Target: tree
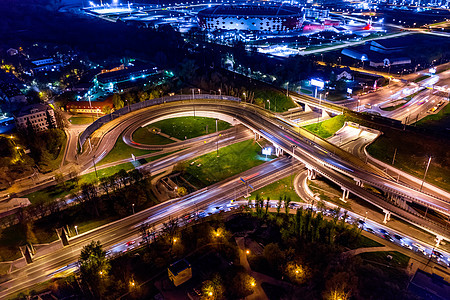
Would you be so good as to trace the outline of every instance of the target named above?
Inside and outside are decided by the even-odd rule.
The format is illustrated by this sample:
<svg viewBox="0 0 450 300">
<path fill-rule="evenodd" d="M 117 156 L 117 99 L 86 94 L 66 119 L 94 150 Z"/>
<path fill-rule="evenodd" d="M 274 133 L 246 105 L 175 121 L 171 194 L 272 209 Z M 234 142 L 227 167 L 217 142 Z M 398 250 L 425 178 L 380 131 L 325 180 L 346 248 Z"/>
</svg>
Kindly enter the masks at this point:
<svg viewBox="0 0 450 300">
<path fill-rule="evenodd" d="M 287 196 L 284 197 L 285 212 L 288 217 L 290 208 L 289 206 L 291 202 L 291 200 L 290 196 L 285 197 Z"/>
<path fill-rule="evenodd" d="M 83 283 L 87 285 L 97 296 L 101 295 L 103 291 L 103 285 L 101 279 L 106 277 L 110 269 L 110 264 L 106 257 L 106 253 L 103 249 L 100 241 L 92 241 L 91 243 L 83 247 L 79 259 L 79 263 L 80 277 Z"/>
<path fill-rule="evenodd" d="M 225 291 L 222 280 L 219 274 L 215 274 L 212 278 L 211 280 L 207 280 L 203 283 L 202 290 L 202 299 L 215 300 L 224 299 L 224 293 Z"/>
<path fill-rule="evenodd" d="M 116 94 L 115 93 L 112 97 L 112 102 L 115 109 L 117 110 L 124 107 L 124 103 L 121 98 L 120 95 Z"/>
<path fill-rule="evenodd" d="M 276 209 L 277 215 L 277 217 L 280 213 L 281 208 L 282 204 L 282 199 L 280 196 L 280 200 L 279 198 Z"/>
<path fill-rule="evenodd" d="M 106 105 L 102 107 L 102 113 L 104 113 L 106 115 L 111 113 L 112 109 L 110 105 Z"/>
<path fill-rule="evenodd" d="M 49 110 L 46 110 L 46 117 L 48 125 L 48 129 L 52 129 L 56 128 L 56 126 L 54 118 L 50 113 Z"/>
</svg>

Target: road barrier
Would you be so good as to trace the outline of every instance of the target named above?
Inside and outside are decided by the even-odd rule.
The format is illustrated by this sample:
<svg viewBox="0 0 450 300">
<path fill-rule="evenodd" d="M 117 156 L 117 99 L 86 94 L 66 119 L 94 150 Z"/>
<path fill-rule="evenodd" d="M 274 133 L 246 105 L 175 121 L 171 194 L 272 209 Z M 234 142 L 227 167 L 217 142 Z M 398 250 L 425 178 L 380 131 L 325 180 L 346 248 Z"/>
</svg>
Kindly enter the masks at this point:
<svg viewBox="0 0 450 300">
<path fill-rule="evenodd" d="M 144 108 L 169 102 L 181 101 L 186 100 L 206 99 L 223 100 L 236 101 L 240 102 L 242 100 L 240 98 L 229 96 L 216 95 L 202 94 L 197 94 L 195 95 L 180 95 L 170 96 L 147 100 L 142 102 L 135 103 L 124 107 L 100 118 L 95 121 L 85 129 L 83 133 L 80 135 L 79 142 L 80 149 L 81 149 L 89 136 L 103 125 L 119 117 L 127 114 L 134 111 Z"/>
</svg>

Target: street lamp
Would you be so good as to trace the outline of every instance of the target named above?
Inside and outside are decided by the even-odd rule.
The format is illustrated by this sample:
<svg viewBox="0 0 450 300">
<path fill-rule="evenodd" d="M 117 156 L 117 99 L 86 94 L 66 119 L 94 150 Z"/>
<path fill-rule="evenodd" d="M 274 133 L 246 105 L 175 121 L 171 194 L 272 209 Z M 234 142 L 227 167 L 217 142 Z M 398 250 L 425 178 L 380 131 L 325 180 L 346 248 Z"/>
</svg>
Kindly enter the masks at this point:
<svg viewBox="0 0 450 300">
<path fill-rule="evenodd" d="M 135 209 L 134 208 L 135 204 L 133 202 L 132 207 L 133 214 L 135 214 Z"/>
<path fill-rule="evenodd" d="M 76 225 L 74 226 L 76 233 L 77 236 L 78 234 L 78 228 L 77 230 L 78 226 Z"/>
<path fill-rule="evenodd" d="M 430 156 L 428 160 L 428 161 L 424 175 L 423 179 L 421 184 L 420 191 L 422 191 L 423 185 L 426 178 L 426 177 L 429 167 L 432 157 Z"/>
<path fill-rule="evenodd" d="M 268 99 L 267 98 L 267 102 L 269 106 L 269 112 L 270 110 L 270 100 Z"/>
</svg>

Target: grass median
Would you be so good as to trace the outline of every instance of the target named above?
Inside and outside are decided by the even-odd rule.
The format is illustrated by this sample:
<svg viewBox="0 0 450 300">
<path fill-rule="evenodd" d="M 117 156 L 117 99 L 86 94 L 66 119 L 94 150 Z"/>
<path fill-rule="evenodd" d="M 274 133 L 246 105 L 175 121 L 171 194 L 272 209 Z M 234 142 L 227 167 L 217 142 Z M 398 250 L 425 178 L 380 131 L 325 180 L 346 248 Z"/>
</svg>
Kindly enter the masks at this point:
<svg viewBox="0 0 450 300">
<path fill-rule="evenodd" d="M 214 118 L 202 117 L 196 117 L 191 116 L 187 117 L 180 117 L 163 120 L 153 123 L 141 129 L 159 128 L 161 132 L 171 137 L 181 140 L 189 139 L 208 134 L 216 132 L 216 121 Z M 218 131 L 229 129 L 232 125 L 222 120 L 218 120 Z M 137 130 L 134 134 L 142 135 L 142 131 Z"/>
<path fill-rule="evenodd" d="M 227 146 L 223 148 L 219 149 L 219 158 L 215 151 L 186 162 L 182 163 L 180 167 L 186 180 L 187 180 L 199 188 L 205 187 L 245 171 L 251 168 L 260 165 L 266 161 L 266 157 L 261 155 L 261 148 L 257 143 L 252 140 L 248 140 Z"/>
<path fill-rule="evenodd" d="M 114 162 L 128 158 L 131 158 L 132 153 L 133 154 L 137 157 L 143 155 L 155 152 L 155 151 L 150 150 L 146 150 L 138 149 L 128 146 L 123 140 L 121 135 L 116 142 L 116 143 L 113 148 L 97 165 L 98 166 Z"/>
<path fill-rule="evenodd" d="M 296 193 L 292 183 L 295 177 L 295 174 L 292 174 L 292 176 L 288 176 L 268 185 L 257 190 L 251 193 L 250 199 L 255 200 L 257 194 L 259 194 L 265 201 L 268 197 L 272 200 L 278 200 L 284 197 L 284 196 L 289 197 L 293 201 L 300 202 L 304 202 Z"/>
<path fill-rule="evenodd" d="M 317 135 L 322 138 L 326 139 L 326 138 L 330 137 L 343 127 L 346 120 L 345 116 L 341 115 L 339 115 L 334 117 L 318 123 L 308 125 L 303 127 L 304 128 L 309 131 Z"/>
</svg>

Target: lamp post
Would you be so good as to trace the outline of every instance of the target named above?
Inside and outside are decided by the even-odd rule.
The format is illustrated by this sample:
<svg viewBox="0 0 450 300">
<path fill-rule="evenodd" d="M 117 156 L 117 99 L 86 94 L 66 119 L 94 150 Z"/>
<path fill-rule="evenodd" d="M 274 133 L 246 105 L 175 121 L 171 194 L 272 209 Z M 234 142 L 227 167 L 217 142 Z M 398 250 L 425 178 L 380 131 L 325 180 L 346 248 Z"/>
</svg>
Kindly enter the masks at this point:
<svg viewBox="0 0 450 300">
<path fill-rule="evenodd" d="M 429 167 L 432 157 L 430 156 L 428 160 L 428 161 L 424 175 L 423 179 L 421 184 L 420 191 L 422 191 L 423 185 L 426 178 L 426 177 Z"/>
<path fill-rule="evenodd" d="M 78 234 L 78 228 L 77 230 L 78 226 L 76 225 L 74 226 L 76 233 L 77 236 Z"/>
<path fill-rule="evenodd" d="M 270 100 L 268 98 L 267 101 L 269 108 L 269 112 L 270 110 Z"/>
<path fill-rule="evenodd" d="M 133 214 L 135 214 L 135 209 L 134 208 L 135 204 L 133 202 L 132 207 Z"/>
</svg>

